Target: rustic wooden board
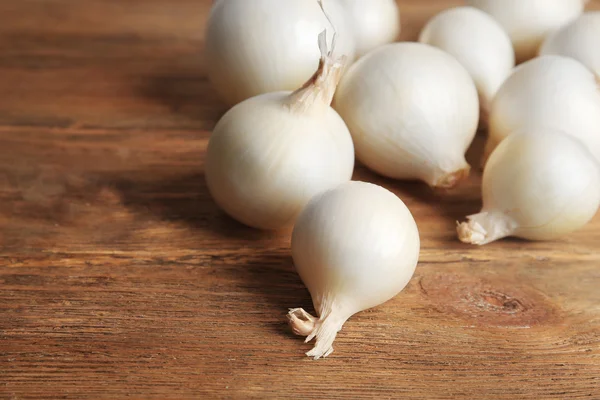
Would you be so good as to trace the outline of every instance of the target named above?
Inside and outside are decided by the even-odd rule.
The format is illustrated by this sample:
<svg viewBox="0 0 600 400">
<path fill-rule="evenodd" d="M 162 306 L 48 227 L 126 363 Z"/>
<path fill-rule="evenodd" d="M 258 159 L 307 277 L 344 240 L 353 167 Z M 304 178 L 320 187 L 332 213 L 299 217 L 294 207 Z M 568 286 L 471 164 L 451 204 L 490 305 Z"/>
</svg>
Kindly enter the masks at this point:
<svg viewBox="0 0 600 400">
<path fill-rule="evenodd" d="M 458 243 L 454 235 L 455 220 L 480 208 L 478 174 L 456 192 L 441 196 L 418 184 L 404 184 L 382 179 L 359 168 L 355 177 L 377 182 L 399 194 L 415 215 L 422 237 L 422 257 L 413 281 L 401 295 L 384 305 L 353 317 L 339 334 L 332 357 L 315 362 L 302 355 L 310 348 L 286 329 L 285 314 L 288 307 L 310 307 L 310 297 L 292 268 L 288 233 L 264 234 L 241 226 L 220 213 L 209 197 L 203 177 L 203 159 L 210 130 L 224 110 L 206 81 L 203 53 L 203 28 L 210 4 L 209 0 L 2 0 L 0 8 L 0 398 L 283 398 L 456 398 L 531 399 L 600 398 L 600 217 L 580 232 L 559 241 L 538 244 L 508 239 L 479 249 Z M 414 39 L 423 22 L 436 11 L 460 1 L 402 1 L 405 39 Z M 600 9 L 600 0 L 589 5 Z"/>
</svg>

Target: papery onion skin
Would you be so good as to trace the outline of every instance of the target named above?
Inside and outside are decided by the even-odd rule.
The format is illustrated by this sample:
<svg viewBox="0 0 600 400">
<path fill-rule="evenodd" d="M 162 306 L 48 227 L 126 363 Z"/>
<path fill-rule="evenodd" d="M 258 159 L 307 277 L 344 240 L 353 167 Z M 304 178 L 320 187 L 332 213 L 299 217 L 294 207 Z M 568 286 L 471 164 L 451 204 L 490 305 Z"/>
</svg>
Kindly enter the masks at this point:
<svg viewBox="0 0 600 400">
<path fill-rule="evenodd" d="M 348 126 L 352 134 L 358 159 L 368 167 L 378 173 L 391 178 L 409 180 L 421 180 L 433 187 L 451 188 L 468 175 L 469 167 L 464 156 L 475 135 L 479 120 L 479 102 L 476 88 L 466 69 L 452 56 L 432 46 L 418 43 L 394 43 L 382 47 L 368 54 L 353 64 L 343 77 L 335 96 L 334 106 Z"/>
<path fill-rule="evenodd" d="M 419 41 L 439 48 L 454 56 L 465 67 L 472 77 L 478 89 L 482 111 L 482 119 L 489 111 L 489 106 L 497 90 L 513 70 L 515 63 L 514 51 L 510 39 L 500 24 L 486 13 L 473 7 L 456 7 L 441 12 L 432 18 L 423 29 L 419 37 Z"/>
<path fill-rule="evenodd" d="M 307 342 L 316 336 L 315 348 L 306 354 L 316 358 L 327 356 L 333 351 L 332 344 L 337 332 L 348 318 L 356 313 L 386 302 L 399 293 L 408 283 L 414 273 L 418 261 L 420 246 L 418 228 L 409 210 L 397 196 L 382 187 L 364 182 L 349 182 L 321 194 L 312 199 L 297 219 L 292 236 L 292 253 L 296 269 L 310 293 L 319 319 L 309 316 L 302 309 L 292 309 L 288 317 L 296 334 L 308 335 Z"/>
<path fill-rule="evenodd" d="M 559 131 L 539 128 L 513 134 L 502 142 L 492 154 L 484 170 L 482 191 L 483 197 L 483 207 L 480 213 L 468 217 L 468 221 L 457 226 L 459 239 L 466 243 L 483 245 L 508 236 L 513 236 L 530 240 L 550 240 L 555 239 L 579 229 L 588 223 L 596 213 L 600 204 L 600 166 L 589 151 L 578 139 Z"/>
<path fill-rule="evenodd" d="M 584 11 L 585 0 L 467 0 L 468 5 L 479 8 L 493 16 L 504 28 L 511 38 L 518 63 L 526 61 L 536 56 L 539 48 L 546 36 L 577 18 Z"/>
<path fill-rule="evenodd" d="M 573 135 L 582 141 L 599 161 L 600 159 L 600 92 L 598 84 L 590 70 L 574 59 L 560 56 L 549 55 L 534 59 L 517 67 L 501 87 L 495 97 L 490 111 L 489 136 L 484 155 L 484 161 L 497 145 L 513 132 L 539 127 L 547 127 L 559 130 Z"/>
<path fill-rule="evenodd" d="M 347 23 L 353 33 L 354 42 L 356 49 L 356 57 L 359 58 L 380 46 L 396 41 L 399 37 L 401 30 L 400 10 L 395 0 L 337 0 L 340 5 L 344 8 L 346 12 Z"/>
<path fill-rule="evenodd" d="M 591 70 L 600 82 L 600 11 L 594 12 L 586 12 L 576 20 L 547 37 L 540 50 L 540 55 L 561 55 L 573 58 L 579 61 Z"/>
<path fill-rule="evenodd" d="M 206 53 L 208 77 L 218 95 L 227 105 L 231 106 L 256 95 L 277 91 L 294 90 L 299 87 L 311 77 L 319 63 L 320 55 L 314 39 L 327 28 L 330 49 L 334 30 L 316 0 L 228 0 L 216 2 L 210 14 L 206 35 Z M 343 24 L 346 20 L 339 16 L 343 11 L 335 1 L 324 1 L 325 10 L 332 14 L 331 19 L 336 25 L 336 41 L 335 56 L 345 56 L 351 61 L 354 57 L 354 44 L 351 32 Z"/>
</svg>

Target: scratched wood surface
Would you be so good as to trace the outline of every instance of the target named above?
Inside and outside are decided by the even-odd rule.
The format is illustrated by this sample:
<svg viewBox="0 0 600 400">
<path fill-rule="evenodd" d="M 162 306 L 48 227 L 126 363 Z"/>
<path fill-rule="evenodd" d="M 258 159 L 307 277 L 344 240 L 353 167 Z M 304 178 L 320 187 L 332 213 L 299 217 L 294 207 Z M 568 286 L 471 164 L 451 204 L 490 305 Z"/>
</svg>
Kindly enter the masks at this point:
<svg viewBox="0 0 600 400">
<path fill-rule="evenodd" d="M 377 177 L 359 167 L 355 177 L 379 183 L 399 194 L 414 213 L 422 238 L 422 258 L 409 288 L 387 304 L 352 317 L 339 335 L 332 357 L 315 362 L 302 355 L 310 348 L 286 329 L 285 314 L 288 307 L 310 307 L 310 297 L 292 267 L 288 233 L 265 234 L 243 227 L 222 214 L 211 200 L 203 178 L 203 160 L 210 131 L 223 110 L 206 80 L 203 53 L 203 29 L 210 4 L 208 0 L 0 0 L 0 398 L 232 398 L 298 398 L 531 399 L 600 398 L 600 217 L 580 232 L 556 242 L 536 243 L 509 240 L 474 249 L 455 241 L 455 220 L 480 208 L 478 173 L 462 188 L 445 195 L 434 194 L 421 185 L 399 183 Z M 435 12 L 460 1 L 403 1 L 404 39 L 414 39 L 425 20 Z M 589 6 L 600 9 L 599 0 Z"/>
</svg>

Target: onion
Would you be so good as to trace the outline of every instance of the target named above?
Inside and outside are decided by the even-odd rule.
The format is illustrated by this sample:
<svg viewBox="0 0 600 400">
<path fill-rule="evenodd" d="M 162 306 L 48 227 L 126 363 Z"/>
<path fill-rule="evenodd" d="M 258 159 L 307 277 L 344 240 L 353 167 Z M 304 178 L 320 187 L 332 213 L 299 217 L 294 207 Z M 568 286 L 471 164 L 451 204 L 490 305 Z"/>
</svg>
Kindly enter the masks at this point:
<svg viewBox="0 0 600 400">
<path fill-rule="evenodd" d="M 419 41 L 439 48 L 454 56 L 468 71 L 476 84 L 479 95 L 482 112 L 482 118 L 486 119 L 492 99 L 503 82 L 510 74 L 515 64 L 514 53 L 510 39 L 500 24 L 487 14 L 473 7 L 456 7 L 444 11 L 433 17 L 426 25 L 420 35 Z"/>
<path fill-rule="evenodd" d="M 587 149 L 575 138 L 562 132 L 548 129 L 535 129 L 513 134 L 502 142 L 492 154 L 484 170 L 482 191 L 483 195 L 483 207 L 480 213 L 468 217 L 468 222 L 457 225 L 459 240 L 467 243 L 483 245 L 508 236 L 512 236 L 532 240 L 550 240 L 577 230 L 590 221 L 597 211 L 600 204 L 600 166 Z"/>
<path fill-rule="evenodd" d="M 372 50 L 383 45 L 396 41 L 399 37 L 401 28 L 400 15 L 400 11 L 395 0 L 337 0 L 344 9 L 347 22 L 347 26 L 352 30 L 356 51 L 356 56 L 361 57 Z"/>
<path fill-rule="evenodd" d="M 315 45 L 315 39 L 325 28 L 332 39 L 334 30 L 320 6 L 320 2 L 316 0 L 229 0 L 215 2 L 209 17 L 206 39 L 206 53 L 208 76 L 219 96 L 229 105 L 233 105 L 253 96 L 276 91 L 296 89 L 309 79 L 318 66 L 320 54 Z M 335 25 L 336 37 L 335 53 L 337 57 L 344 55 L 350 60 L 354 58 L 354 45 L 351 33 L 346 25 L 342 10 L 337 1 L 325 1 L 325 9 Z M 330 39 L 328 43 L 329 48 L 333 47 Z"/>
<path fill-rule="evenodd" d="M 559 130 L 571 134 L 584 142 L 594 156 L 600 160 L 600 91 L 593 74 L 579 62 L 569 58 L 558 56 L 542 56 L 519 66 L 500 88 L 492 104 L 489 125 L 489 137 L 485 151 L 486 158 L 498 144 L 513 132 L 538 127 L 545 127 Z"/>
<path fill-rule="evenodd" d="M 244 101 L 227 112 L 217 124 L 209 141 L 205 171 L 208 187 L 216 203 L 233 218 L 250 226 L 262 229 L 281 229 L 292 225 L 298 213 L 315 194 L 350 180 L 354 165 L 354 152 L 350 134 L 343 121 L 330 105 L 343 65 L 326 51 L 325 32 L 319 38 L 322 51 L 322 59 L 318 71 L 303 87 L 294 92 L 278 92 L 260 95 Z"/>
<path fill-rule="evenodd" d="M 352 134 L 358 159 L 368 167 L 381 174 L 396 179 L 423 180 L 432 187 L 451 188 L 467 175 L 470 167 L 465 160 L 464 155 L 474 137 L 478 125 L 479 105 L 476 87 L 465 68 L 452 56 L 434 47 L 418 43 L 394 43 L 382 47 L 368 54 L 356 62 L 343 77 L 335 96 L 334 106 L 346 122 Z"/>
<path fill-rule="evenodd" d="M 583 12 L 585 0 L 467 0 L 467 4 L 479 8 L 493 16 L 505 29 L 511 38 L 518 62 L 526 61 L 536 55 L 539 47 L 547 35 L 574 20 Z"/>
<path fill-rule="evenodd" d="M 315 347 L 306 355 L 316 358 L 325 357 L 333 351 L 332 343 L 346 320 L 356 313 L 374 307 L 391 299 L 405 287 L 414 273 L 419 256 L 420 242 L 417 226 L 409 210 L 399 198 L 384 188 L 364 182 L 350 182 L 314 197 L 299 216 L 292 235 L 292 254 L 297 271 L 310 292 L 318 318 L 313 317 L 302 309 L 291 309 L 288 315 L 289 322 L 295 334 L 307 336 L 306 343 L 316 337 Z"/>
<path fill-rule="evenodd" d="M 600 11 L 585 13 L 579 18 L 548 37 L 542 46 L 540 52 L 541 55 L 548 55 L 553 54 L 571 57 L 579 61 L 585 65 L 595 73 L 596 77 L 600 80 Z"/>
</svg>

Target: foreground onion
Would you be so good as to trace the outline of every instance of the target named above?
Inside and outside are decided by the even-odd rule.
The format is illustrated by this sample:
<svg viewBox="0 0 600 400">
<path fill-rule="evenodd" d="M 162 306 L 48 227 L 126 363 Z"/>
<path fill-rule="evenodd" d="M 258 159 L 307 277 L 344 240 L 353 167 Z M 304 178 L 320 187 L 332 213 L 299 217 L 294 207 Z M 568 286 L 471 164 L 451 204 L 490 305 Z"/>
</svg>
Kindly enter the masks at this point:
<svg viewBox="0 0 600 400">
<path fill-rule="evenodd" d="M 362 182 L 349 182 L 315 197 L 300 215 L 294 228 L 292 239 L 292 253 L 296 269 L 311 295 L 318 318 L 313 317 L 302 309 L 291 309 L 287 317 L 295 334 L 307 336 L 306 342 L 316 338 L 315 346 L 307 355 L 316 358 L 325 357 L 333 351 L 332 345 L 337 333 L 349 317 L 358 312 L 374 307 L 391 299 L 405 287 L 414 273 L 419 256 L 420 242 L 417 226 L 409 210 L 397 196 L 382 187 Z"/>
</svg>

